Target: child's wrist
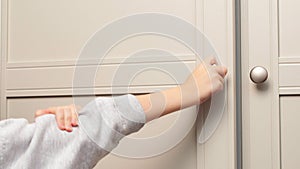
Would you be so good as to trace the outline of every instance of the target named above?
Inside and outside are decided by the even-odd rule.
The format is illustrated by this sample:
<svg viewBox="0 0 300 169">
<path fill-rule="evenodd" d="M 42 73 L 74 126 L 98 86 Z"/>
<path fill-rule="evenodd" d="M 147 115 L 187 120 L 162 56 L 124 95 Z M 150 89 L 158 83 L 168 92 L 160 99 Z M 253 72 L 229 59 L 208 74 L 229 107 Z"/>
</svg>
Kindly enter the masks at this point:
<svg viewBox="0 0 300 169">
<path fill-rule="evenodd" d="M 198 91 L 196 87 L 194 86 L 192 86 L 187 83 L 184 83 L 178 86 L 179 87 L 180 87 L 182 97 L 183 105 L 184 108 L 194 105 L 200 104 L 201 102 L 201 96 L 200 96 Z"/>
</svg>

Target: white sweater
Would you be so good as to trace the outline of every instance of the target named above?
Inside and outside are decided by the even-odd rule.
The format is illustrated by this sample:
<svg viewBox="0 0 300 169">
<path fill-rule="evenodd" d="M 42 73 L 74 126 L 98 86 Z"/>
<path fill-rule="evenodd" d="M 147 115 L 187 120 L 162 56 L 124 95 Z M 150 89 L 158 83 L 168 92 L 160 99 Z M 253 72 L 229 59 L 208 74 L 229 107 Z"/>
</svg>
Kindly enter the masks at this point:
<svg viewBox="0 0 300 169">
<path fill-rule="evenodd" d="M 111 150 L 117 146 L 119 142 L 124 136 L 137 131 L 142 128 L 145 122 L 145 115 L 141 106 L 135 96 L 129 94 L 112 98 L 102 97 L 98 97 L 85 106 L 79 113 L 79 127 L 74 128 L 72 132 L 68 132 L 59 130 L 56 123 L 54 115 L 46 115 L 38 117 L 35 123 L 29 124 L 27 120 L 23 119 L 11 119 L 0 121 L 0 169 L 89 169 L 94 167 L 98 161 L 108 154 Z"/>
</svg>

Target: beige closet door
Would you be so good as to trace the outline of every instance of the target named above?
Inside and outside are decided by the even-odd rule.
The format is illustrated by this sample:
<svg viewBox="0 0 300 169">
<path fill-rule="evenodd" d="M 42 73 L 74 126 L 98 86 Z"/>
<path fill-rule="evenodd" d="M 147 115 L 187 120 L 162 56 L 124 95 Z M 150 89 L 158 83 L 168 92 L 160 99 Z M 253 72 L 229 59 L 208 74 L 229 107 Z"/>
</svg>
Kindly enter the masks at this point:
<svg viewBox="0 0 300 169">
<path fill-rule="evenodd" d="M 72 103 L 72 90 L 73 74 L 76 66 L 87 67 L 97 66 L 101 68 L 97 74 L 94 82 L 95 93 L 100 96 L 109 96 L 113 94 L 122 94 L 127 93 L 140 94 L 168 88 L 184 81 L 188 74 L 177 73 L 175 79 L 162 71 L 148 70 L 137 73 L 135 78 L 123 75 L 125 79 L 132 79 L 129 84 L 121 80 L 114 82 L 114 73 L 118 68 L 123 59 L 136 53 L 143 57 L 121 64 L 125 70 L 132 70 L 137 67 L 142 68 L 156 67 L 176 71 L 183 65 L 192 70 L 196 65 L 197 60 L 195 54 L 184 45 L 173 39 L 162 36 L 147 35 L 143 36 L 135 36 L 122 41 L 109 51 L 101 65 L 88 59 L 83 63 L 76 65 L 76 60 L 82 48 L 90 37 L 97 31 L 112 22 L 123 17 L 135 14 L 147 12 L 169 14 L 185 20 L 205 33 L 212 42 L 220 56 L 222 61 L 229 69 L 227 91 L 227 104 L 221 122 L 215 133 L 207 143 L 197 144 L 196 128 L 191 121 L 195 120 L 196 108 L 192 107 L 185 110 L 152 122 L 135 135 L 129 137 L 158 138 L 172 128 L 173 133 L 150 146 L 143 146 L 151 150 L 156 147 L 172 144 L 178 139 L 178 132 L 190 125 L 191 127 L 181 140 L 167 151 L 145 158 L 133 158 L 125 157 L 119 154 L 111 154 L 99 162 L 96 169 L 115 169 L 120 168 L 141 169 L 214 169 L 218 168 L 231 169 L 235 168 L 235 146 L 234 75 L 234 4 L 233 0 L 165 0 L 161 1 L 145 0 L 132 0 L 128 1 L 112 0 L 105 1 L 93 0 L 80 1 L 68 0 L 53 0 L 49 1 L 31 0 L 22 1 L 16 0 L 1 0 L 1 24 L 2 28 L 1 51 L 1 107 L 0 120 L 8 118 L 25 118 L 33 122 L 33 114 L 35 110 L 48 107 L 68 104 Z M 153 52 L 147 53 L 140 52 L 146 49 L 158 49 L 169 52 L 157 53 Z M 119 146 L 126 148 L 126 142 L 122 141 Z M 184 117 L 182 123 L 178 123 L 179 116 Z M 85 90 L 85 86 L 79 89 Z"/>
<path fill-rule="evenodd" d="M 298 144 L 300 141 L 299 126 L 300 80 L 300 50 L 299 46 L 300 34 L 300 24 L 299 20 L 300 14 L 300 2 L 297 0 L 242 0 L 242 72 L 243 126 L 243 169 L 293 169 L 300 168 L 299 154 L 300 150 Z M 267 81 L 261 84 L 257 84 L 252 81 L 249 76 L 250 70 L 256 66 L 260 66 L 265 68 L 269 75 Z M 252 75 L 261 78 L 265 77 L 263 71 L 258 71 Z"/>
</svg>

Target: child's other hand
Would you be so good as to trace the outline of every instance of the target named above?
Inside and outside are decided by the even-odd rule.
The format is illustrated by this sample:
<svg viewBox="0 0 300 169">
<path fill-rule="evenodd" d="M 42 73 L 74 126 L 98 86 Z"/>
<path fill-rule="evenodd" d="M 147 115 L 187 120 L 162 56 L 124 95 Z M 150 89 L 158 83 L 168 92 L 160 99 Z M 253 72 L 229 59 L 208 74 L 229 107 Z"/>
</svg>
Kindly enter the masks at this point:
<svg viewBox="0 0 300 169">
<path fill-rule="evenodd" d="M 54 114 L 56 118 L 57 126 L 58 124 L 59 129 L 69 131 L 67 132 L 71 132 L 73 127 L 79 126 L 78 125 L 78 116 L 77 111 L 80 109 L 74 105 L 69 105 L 67 106 L 51 107 L 47 109 L 41 110 L 37 110 L 35 114 L 35 118 L 46 114 Z"/>
</svg>

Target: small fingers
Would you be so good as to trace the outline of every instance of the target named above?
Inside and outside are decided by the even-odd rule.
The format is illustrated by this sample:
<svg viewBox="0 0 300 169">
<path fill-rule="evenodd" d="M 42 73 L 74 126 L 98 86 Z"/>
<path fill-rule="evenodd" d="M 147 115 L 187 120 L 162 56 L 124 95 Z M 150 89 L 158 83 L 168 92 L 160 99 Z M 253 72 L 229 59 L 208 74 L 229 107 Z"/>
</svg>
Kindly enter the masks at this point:
<svg viewBox="0 0 300 169">
<path fill-rule="evenodd" d="M 59 128 L 59 129 L 64 130 L 65 130 L 65 119 L 64 114 L 65 116 L 64 111 L 62 108 L 57 108 L 55 111 L 57 124 Z"/>
<path fill-rule="evenodd" d="M 71 105 L 70 108 L 71 109 L 72 121 L 71 123 L 73 127 L 79 126 L 78 125 L 78 119 L 77 110 L 75 106 L 73 105 Z"/>
<path fill-rule="evenodd" d="M 47 109 L 43 110 L 37 110 L 35 113 L 35 118 L 47 114 L 51 114 L 55 115 L 56 122 L 59 129 L 61 130 L 65 130 L 69 132 L 70 132 L 74 129 L 71 128 L 74 127 L 78 126 L 78 120 L 77 109 L 79 109 L 79 107 L 77 107 L 74 105 L 68 105 L 70 106 L 56 107 L 51 107 Z"/>
<path fill-rule="evenodd" d="M 72 130 L 72 115 L 71 111 L 69 107 L 65 107 L 64 109 L 64 113 L 65 127 L 66 131 L 71 132 Z"/>
<path fill-rule="evenodd" d="M 226 76 L 227 72 L 227 68 L 222 66 L 216 66 L 215 69 L 219 75 L 220 75 L 224 78 Z"/>
</svg>

